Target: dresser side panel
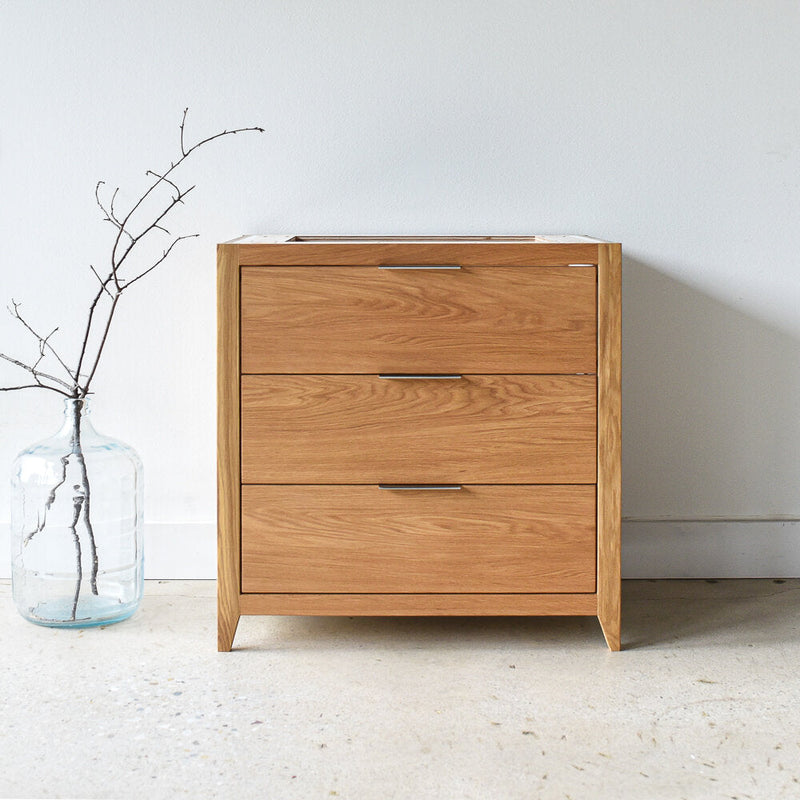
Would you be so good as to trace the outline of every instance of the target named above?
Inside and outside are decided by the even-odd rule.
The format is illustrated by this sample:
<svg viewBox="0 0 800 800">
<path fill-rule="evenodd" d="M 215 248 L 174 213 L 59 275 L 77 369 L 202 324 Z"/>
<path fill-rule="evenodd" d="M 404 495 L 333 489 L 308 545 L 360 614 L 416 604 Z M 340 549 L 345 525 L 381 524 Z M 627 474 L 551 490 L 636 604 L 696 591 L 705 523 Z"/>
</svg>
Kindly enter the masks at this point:
<svg viewBox="0 0 800 800">
<path fill-rule="evenodd" d="M 598 513 L 598 614 L 609 648 L 613 650 L 620 650 L 621 610 L 621 314 L 621 248 L 619 244 L 603 244 L 599 246 L 598 267 Z"/>
<path fill-rule="evenodd" d="M 218 508 L 218 650 L 230 651 L 239 619 L 240 567 L 240 420 L 239 309 L 240 305 L 238 245 L 218 245 L 217 284 L 218 324 L 217 381 L 217 431 L 218 441 L 217 464 Z"/>
</svg>

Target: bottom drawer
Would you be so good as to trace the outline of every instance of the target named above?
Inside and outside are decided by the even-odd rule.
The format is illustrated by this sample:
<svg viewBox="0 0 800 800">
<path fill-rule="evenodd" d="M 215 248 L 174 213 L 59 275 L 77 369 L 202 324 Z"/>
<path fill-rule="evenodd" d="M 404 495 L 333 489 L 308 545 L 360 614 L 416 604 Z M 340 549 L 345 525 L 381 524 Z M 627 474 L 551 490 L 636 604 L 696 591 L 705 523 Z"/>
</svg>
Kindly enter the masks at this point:
<svg viewBox="0 0 800 800">
<path fill-rule="evenodd" d="M 467 485 L 458 490 L 387 490 L 371 485 L 243 485 L 242 490 L 242 593 L 403 593 L 594 592 L 596 585 L 596 497 L 594 485 Z"/>
</svg>

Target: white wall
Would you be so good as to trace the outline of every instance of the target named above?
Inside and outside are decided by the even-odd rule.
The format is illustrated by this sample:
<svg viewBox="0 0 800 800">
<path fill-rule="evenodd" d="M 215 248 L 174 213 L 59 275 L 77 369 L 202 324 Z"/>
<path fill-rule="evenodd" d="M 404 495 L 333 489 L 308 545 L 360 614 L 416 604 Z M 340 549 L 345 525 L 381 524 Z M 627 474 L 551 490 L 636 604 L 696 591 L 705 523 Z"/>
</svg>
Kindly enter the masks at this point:
<svg viewBox="0 0 800 800">
<path fill-rule="evenodd" d="M 242 233 L 583 233 L 624 243 L 624 494 L 626 574 L 800 574 L 800 213 L 800 8 L 794 0 L 649 2 L 430 0 L 425 2 L 140 0 L 133 3 L 20 0 L 0 3 L 0 297 L 22 300 L 32 320 L 61 328 L 62 343 L 75 342 L 94 282 L 86 264 L 104 261 L 111 232 L 93 203 L 98 178 L 135 193 L 147 168 L 158 168 L 174 155 L 181 110 L 188 104 L 190 135 L 203 136 L 226 126 L 263 124 L 267 135 L 231 138 L 201 153 L 185 175 L 198 186 L 180 220 L 180 231 L 203 233 L 127 296 L 96 385 L 96 426 L 135 445 L 146 463 L 149 575 L 214 574 L 214 244 Z M 55 425 L 58 397 L 0 394 L 0 466 Z M 22 352 L 27 342 L 6 314 L 0 317 L 0 350 Z M 8 520 L 8 486 L 0 480 L 0 524 Z M 12 370 L 0 368 L 0 382 L 13 381 Z"/>
</svg>

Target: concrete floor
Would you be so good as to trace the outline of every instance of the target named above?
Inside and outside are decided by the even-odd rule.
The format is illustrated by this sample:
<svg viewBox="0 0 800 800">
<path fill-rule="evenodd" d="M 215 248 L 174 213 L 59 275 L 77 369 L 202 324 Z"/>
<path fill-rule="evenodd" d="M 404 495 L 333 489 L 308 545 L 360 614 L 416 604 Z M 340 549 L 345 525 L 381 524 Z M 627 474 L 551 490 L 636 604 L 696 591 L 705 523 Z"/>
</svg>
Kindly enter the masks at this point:
<svg viewBox="0 0 800 800">
<path fill-rule="evenodd" d="M 288 798 L 538 800 L 559 799 L 800 798 L 800 581 L 739 580 L 731 581 L 633 581 L 624 583 L 624 652 L 608 653 L 594 619 L 243 618 L 232 654 L 215 652 L 215 583 L 195 581 L 149 582 L 142 608 L 132 619 L 105 629 L 58 630 L 36 627 L 16 615 L 8 583 L 0 584 L 0 796 L 20 798 Z"/>
</svg>

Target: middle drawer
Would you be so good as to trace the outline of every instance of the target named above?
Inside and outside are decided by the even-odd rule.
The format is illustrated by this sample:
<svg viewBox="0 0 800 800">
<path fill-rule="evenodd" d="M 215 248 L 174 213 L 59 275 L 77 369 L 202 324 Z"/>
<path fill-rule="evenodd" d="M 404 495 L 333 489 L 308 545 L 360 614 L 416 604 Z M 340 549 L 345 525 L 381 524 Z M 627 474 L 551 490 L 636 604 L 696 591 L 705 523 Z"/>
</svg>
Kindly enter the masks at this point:
<svg viewBox="0 0 800 800">
<path fill-rule="evenodd" d="M 348 483 L 528 483 L 590 484 L 596 481 L 596 376 L 510 375 L 467 375 L 452 379 L 388 379 L 373 375 L 243 375 L 241 382 L 241 450 L 242 482 L 247 484 Z"/>
</svg>

